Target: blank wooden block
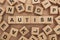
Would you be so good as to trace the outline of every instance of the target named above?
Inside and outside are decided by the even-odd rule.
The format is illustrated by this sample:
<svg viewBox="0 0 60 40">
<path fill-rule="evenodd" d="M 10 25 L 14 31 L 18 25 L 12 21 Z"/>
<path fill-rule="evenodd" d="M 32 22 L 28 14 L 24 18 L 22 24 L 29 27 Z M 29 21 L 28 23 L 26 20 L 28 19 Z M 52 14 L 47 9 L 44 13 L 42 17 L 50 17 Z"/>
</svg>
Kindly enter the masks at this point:
<svg viewBox="0 0 60 40">
<path fill-rule="evenodd" d="M 5 10 L 3 7 L 0 7 L 0 15 L 2 16 L 4 14 Z"/>
<path fill-rule="evenodd" d="M 11 35 L 5 32 L 4 32 L 1 37 L 2 40 L 10 40 L 11 36 Z"/>
<path fill-rule="evenodd" d="M 37 27 L 32 27 L 31 34 L 34 35 L 39 35 L 39 28 Z"/>
<path fill-rule="evenodd" d="M 46 9 L 51 6 L 51 4 L 48 0 L 44 0 L 42 3 L 43 7 Z"/>
<path fill-rule="evenodd" d="M 50 9 L 50 14 L 58 14 L 58 6 L 51 6 Z"/>
<path fill-rule="evenodd" d="M 60 5 L 60 0 L 55 1 L 58 2 L 56 3 Z"/>
<path fill-rule="evenodd" d="M 48 0 L 51 2 L 55 4 L 57 3 L 57 0 Z"/>
<path fill-rule="evenodd" d="M 23 35 L 26 35 L 29 31 L 25 26 L 20 29 L 20 33 Z"/>
<path fill-rule="evenodd" d="M 35 4 L 40 3 L 40 0 L 32 0 L 32 4 Z"/>
<path fill-rule="evenodd" d="M 16 37 L 18 33 L 18 29 L 14 28 L 11 28 L 10 33 L 11 36 Z"/>
<path fill-rule="evenodd" d="M 39 34 L 38 37 L 39 40 L 47 40 L 47 37 L 44 32 L 43 32 Z"/>
<path fill-rule="evenodd" d="M 57 25 L 54 29 L 55 33 L 58 35 L 60 35 L 60 25 Z"/>
<path fill-rule="evenodd" d="M 43 15 L 43 8 L 39 6 L 36 6 L 34 14 L 35 13 L 39 15 Z"/>
<path fill-rule="evenodd" d="M 17 7 L 16 8 L 19 13 L 25 11 L 24 5 L 23 4 L 19 4 L 15 6 Z"/>
<path fill-rule="evenodd" d="M 11 24 L 15 24 L 16 22 L 16 17 L 14 16 L 8 16 L 8 23 Z"/>
<path fill-rule="evenodd" d="M 14 7 L 12 6 L 7 6 L 6 9 L 6 13 L 10 14 L 14 14 Z"/>
<path fill-rule="evenodd" d="M 47 26 L 43 28 L 43 30 L 46 34 L 47 35 L 48 35 L 52 32 L 52 28 L 48 25 Z"/>
<path fill-rule="evenodd" d="M 4 21 L 0 24 L 0 28 L 4 31 L 8 28 L 9 25 Z"/>
<path fill-rule="evenodd" d="M 25 11 L 28 12 L 33 12 L 33 8 L 34 8 L 32 4 L 25 4 L 26 8 Z"/>
<path fill-rule="evenodd" d="M 4 3 L 6 1 L 4 0 L 0 0 L 0 3 Z"/>
<path fill-rule="evenodd" d="M 21 1 L 19 2 L 26 3 L 27 0 L 18 0 Z"/>
<path fill-rule="evenodd" d="M 32 35 L 31 36 L 29 39 L 30 40 L 38 40 L 38 38 Z"/>
<path fill-rule="evenodd" d="M 15 5 L 17 2 L 17 0 L 7 0 L 7 2 L 11 5 Z"/>
<path fill-rule="evenodd" d="M 48 40 L 58 40 L 57 37 L 57 35 L 55 34 L 51 34 L 53 35 L 49 35 Z"/>
<path fill-rule="evenodd" d="M 26 37 L 22 36 L 18 39 L 21 40 L 28 40 Z"/>
</svg>

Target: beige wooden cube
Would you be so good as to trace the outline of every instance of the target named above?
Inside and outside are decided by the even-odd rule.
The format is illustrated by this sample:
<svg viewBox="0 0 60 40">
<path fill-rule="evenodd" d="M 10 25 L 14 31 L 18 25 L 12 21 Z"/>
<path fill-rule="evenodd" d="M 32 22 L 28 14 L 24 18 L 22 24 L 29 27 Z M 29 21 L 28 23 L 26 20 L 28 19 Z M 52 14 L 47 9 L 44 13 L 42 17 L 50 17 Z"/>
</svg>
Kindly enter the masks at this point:
<svg viewBox="0 0 60 40">
<path fill-rule="evenodd" d="M 32 35 L 31 36 L 29 39 L 30 40 L 38 40 L 38 38 Z"/>
<path fill-rule="evenodd" d="M 14 14 L 14 7 L 12 6 L 7 6 L 6 9 L 6 13 L 10 14 Z"/>
<path fill-rule="evenodd" d="M 55 33 L 58 35 L 60 35 L 60 25 L 57 25 L 54 29 Z"/>
<path fill-rule="evenodd" d="M 0 0 L 0 3 L 4 3 L 6 1 L 4 0 Z"/>
<path fill-rule="evenodd" d="M 11 28 L 10 33 L 11 36 L 16 37 L 18 33 L 18 29 L 14 28 Z"/>
<path fill-rule="evenodd" d="M 21 1 L 19 2 L 26 3 L 27 0 L 18 0 Z"/>
<path fill-rule="evenodd" d="M 23 22 L 23 16 L 16 16 L 16 24 L 23 24 L 24 20 Z"/>
<path fill-rule="evenodd" d="M 32 27 L 31 34 L 34 35 L 39 35 L 39 28 L 35 27 Z"/>
<path fill-rule="evenodd" d="M 1 37 L 2 40 L 10 40 L 11 36 L 11 35 L 5 32 L 4 32 Z"/>
<path fill-rule="evenodd" d="M 57 35 L 55 34 L 51 34 L 53 35 L 49 35 L 48 40 L 58 40 L 57 37 Z"/>
<path fill-rule="evenodd" d="M 22 36 L 18 39 L 21 40 L 28 40 L 26 37 Z"/>
<path fill-rule="evenodd" d="M 34 8 L 32 4 L 25 4 L 26 8 L 25 11 L 28 12 L 33 12 L 33 8 Z"/>
<path fill-rule="evenodd" d="M 56 3 L 60 5 L 60 0 L 55 1 L 58 2 Z"/>
<path fill-rule="evenodd" d="M 2 29 L 4 31 L 10 26 L 4 21 L 0 24 L 0 29 Z"/>
<path fill-rule="evenodd" d="M 44 0 L 42 3 L 43 7 L 46 9 L 51 6 L 51 4 L 48 0 Z"/>
<path fill-rule="evenodd" d="M 51 6 L 50 9 L 50 14 L 58 14 L 58 6 Z"/>
<path fill-rule="evenodd" d="M 16 19 L 15 18 L 17 17 L 13 16 L 8 16 L 8 23 L 11 24 L 15 24 L 16 23 Z"/>
<path fill-rule="evenodd" d="M 32 4 L 35 4 L 40 3 L 40 0 L 32 0 Z"/>
<path fill-rule="evenodd" d="M 7 2 L 11 5 L 15 5 L 17 2 L 17 0 L 7 0 Z"/>
<path fill-rule="evenodd" d="M 15 6 L 17 7 L 16 8 L 19 13 L 25 11 L 24 5 L 23 4 L 19 4 Z"/>
<path fill-rule="evenodd" d="M 39 40 L 47 40 L 47 37 L 44 32 L 43 32 L 39 34 L 38 37 Z"/>
<path fill-rule="evenodd" d="M 34 14 L 35 13 L 39 15 L 43 15 L 43 8 L 39 6 L 36 6 Z"/>
<path fill-rule="evenodd" d="M 51 2 L 55 4 L 57 3 L 57 0 L 48 0 Z"/>
<path fill-rule="evenodd" d="M 47 35 L 48 35 L 52 32 L 52 28 L 48 25 L 47 26 L 43 28 L 43 30 L 46 34 Z"/>
<path fill-rule="evenodd" d="M 3 7 L 0 7 L 0 15 L 2 16 L 4 14 L 5 10 Z"/>
<path fill-rule="evenodd" d="M 20 33 L 23 35 L 26 35 L 29 31 L 25 26 L 20 29 Z"/>
</svg>

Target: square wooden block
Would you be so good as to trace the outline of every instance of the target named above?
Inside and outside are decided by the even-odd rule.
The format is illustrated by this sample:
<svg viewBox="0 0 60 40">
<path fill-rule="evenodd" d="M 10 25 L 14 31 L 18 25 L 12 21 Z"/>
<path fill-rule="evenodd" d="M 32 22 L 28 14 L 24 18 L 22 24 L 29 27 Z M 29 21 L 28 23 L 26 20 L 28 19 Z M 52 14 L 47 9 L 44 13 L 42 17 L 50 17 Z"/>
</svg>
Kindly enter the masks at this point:
<svg viewBox="0 0 60 40">
<path fill-rule="evenodd" d="M 4 21 L 0 24 L 0 28 L 4 31 L 10 26 Z"/>
<path fill-rule="evenodd" d="M 56 3 L 60 5 L 60 0 L 55 1 L 58 2 Z"/>
<path fill-rule="evenodd" d="M 38 37 L 39 40 L 47 40 L 47 37 L 44 32 L 43 32 L 39 34 Z"/>
<path fill-rule="evenodd" d="M 51 34 L 53 35 L 49 35 L 48 40 L 58 40 L 57 37 L 57 35 L 55 34 Z"/>
<path fill-rule="evenodd" d="M 56 4 L 57 2 L 57 0 L 49 0 L 50 2 Z"/>
<path fill-rule="evenodd" d="M 47 35 L 48 35 L 52 32 L 52 28 L 48 25 L 47 26 L 43 28 L 43 30 L 46 34 Z"/>
<path fill-rule="evenodd" d="M 14 14 L 14 7 L 12 6 L 7 6 L 6 9 L 6 13 L 10 14 Z"/>
<path fill-rule="evenodd" d="M 17 0 L 7 0 L 7 1 L 11 6 L 16 4 L 17 2 Z"/>
<path fill-rule="evenodd" d="M 50 14 L 58 14 L 58 6 L 51 6 L 50 9 Z"/>
<path fill-rule="evenodd" d="M 4 3 L 6 1 L 4 0 L 0 0 L 0 3 Z"/>
<path fill-rule="evenodd" d="M 44 0 L 42 3 L 43 7 L 46 9 L 51 6 L 51 4 L 48 0 Z"/>
<path fill-rule="evenodd" d="M 55 33 L 58 35 L 60 35 L 60 25 L 57 25 L 54 29 Z"/>
<path fill-rule="evenodd" d="M 43 8 L 39 6 L 36 6 L 35 12 L 33 12 L 39 15 L 43 15 Z"/>
<path fill-rule="evenodd" d="M 35 4 L 40 3 L 40 0 L 32 0 L 32 4 Z"/>
<path fill-rule="evenodd" d="M 18 33 L 18 29 L 14 28 L 11 28 L 10 33 L 11 36 L 16 37 Z"/>
<path fill-rule="evenodd" d="M 25 4 L 26 8 L 25 11 L 28 12 L 33 12 L 33 8 L 34 8 L 32 4 Z"/>
<path fill-rule="evenodd" d="M 32 27 L 31 34 L 34 35 L 39 35 L 39 28 L 37 27 Z"/>
<path fill-rule="evenodd" d="M 23 4 L 19 4 L 15 6 L 17 7 L 16 8 L 19 13 L 25 11 L 24 5 Z"/>
<path fill-rule="evenodd" d="M 8 23 L 11 24 L 15 24 L 16 22 L 16 17 L 14 16 L 8 16 Z"/>
<path fill-rule="evenodd" d="M 20 33 L 23 35 L 26 35 L 29 31 L 25 26 L 20 29 Z"/>
<path fill-rule="evenodd" d="M 1 37 L 2 40 L 10 40 L 11 36 L 11 35 L 5 32 L 4 32 Z"/>
<path fill-rule="evenodd" d="M 26 3 L 27 0 L 18 0 L 21 1 L 19 2 Z"/>
</svg>

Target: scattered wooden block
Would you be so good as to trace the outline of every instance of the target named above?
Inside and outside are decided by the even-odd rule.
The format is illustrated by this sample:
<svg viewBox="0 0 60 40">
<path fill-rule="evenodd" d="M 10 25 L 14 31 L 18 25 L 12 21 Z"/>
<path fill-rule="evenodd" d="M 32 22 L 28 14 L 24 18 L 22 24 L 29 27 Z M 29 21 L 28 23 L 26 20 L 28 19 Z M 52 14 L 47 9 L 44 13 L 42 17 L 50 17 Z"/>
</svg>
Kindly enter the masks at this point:
<svg viewBox="0 0 60 40">
<path fill-rule="evenodd" d="M 56 3 L 60 5 L 60 0 L 55 1 L 58 2 Z"/>
<path fill-rule="evenodd" d="M 16 19 L 15 18 L 17 17 L 13 16 L 8 16 L 8 23 L 11 24 L 15 24 L 16 23 Z"/>
<path fill-rule="evenodd" d="M 4 21 L 0 24 L 0 28 L 4 31 L 8 28 L 9 25 Z"/>
<path fill-rule="evenodd" d="M 39 34 L 38 37 L 39 40 L 47 40 L 47 35 L 46 37 L 45 32 L 44 34 L 43 32 Z"/>
<path fill-rule="evenodd" d="M 4 32 L 1 37 L 2 40 L 9 40 L 11 36 L 11 35 L 5 32 Z"/>
<path fill-rule="evenodd" d="M 58 6 L 51 6 L 50 9 L 50 14 L 58 14 Z"/>
<path fill-rule="evenodd" d="M 38 38 L 32 35 L 29 39 L 30 40 L 38 40 Z"/>
<path fill-rule="evenodd" d="M 14 28 L 11 28 L 10 33 L 10 35 L 16 37 L 18 33 L 18 29 Z"/>
<path fill-rule="evenodd" d="M 18 4 L 20 5 L 16 5 L 16 8 L 19 13 L 25 11 L 24 5 L 22 4 Z"/>
<path fill-rule="evenodd" d="M 48 35 L 52 32 L 52 28 L 48 25 L 47 26 L 43 28 L 43 30 L 46 34 L 47 35 Z"/>
<path fill-rule="evenodd" d="M 40 3 L 40 0 L 32 0 L 32 4 L 35 4 Z"/>
<path fill-rule="evenodd" d="M 48 0 L 44 0 L 42 3 L 43 7 L 46 9 L 51 6 L 51 4 Z"/>
<path fill-rule="evenodd" d="M 58 35 L 60 35 L 60 25 L 57 25 L 54 29 L 55 33 Z"/>
<path fill-rule="evenodd" d="M 57 3 L 57 0 L 48 0 L 51 2 L 55 4 Z"/>
<path fill-rule="evenodd" d="M 11 5 L 15 5 L 17 2 L 17 0 L 7 0 L 7 2 Z"/>
<path fill-rule="evenodd" d="M 25 11 L 28 12 L 33 12 L 33 5 L 29 4 L 24 5 L 26 6 L 26 7 Z"/>
<path fill-rule="evenodd" d="M 18 39 L 21 40 L 28 40 L 26 37 L 22 36 Z"/>
<path fill-rule="evenodd" d="M 39 15 L 43 15 L 43 8 L 38 6 L 37 5 L 34 13 L 38 14 Z"/>
<path fill-rule="evenodd" d="M 19 2 L 26 3 L 27 0 L 18 0 L 21 1 Z"/>
<path fill-rule="evenodd" d="M 1 3 L 4 3 L 5 0 L 1 0 L 3 1 L 0 0 L 0 4 Z"/>
<path fill-rule="evenodd" d="M 25 26 L 20 29 L 20 33 L 23 35 L 26 35 L 29 31 Z"/>
<path fill-rule="evenodd" d="M 49 35 L 48 39 L 49 38 L 48 40 L 58 40 L 57 37 L 57 35 L 55 34 L 51 34 L 53 35 Z"/>
<path fill-rule="evenodd" d="M 14 14 L 14 7 L 12 6 L 7 6 L 6 9 L 6 13 L 10 14 Z"/>
<path fill-rule="evenodd" d="M 39 35 L 39 28 L 35 27 L 32 27 L 31 34 L 34 35 Z"/>
</svg>

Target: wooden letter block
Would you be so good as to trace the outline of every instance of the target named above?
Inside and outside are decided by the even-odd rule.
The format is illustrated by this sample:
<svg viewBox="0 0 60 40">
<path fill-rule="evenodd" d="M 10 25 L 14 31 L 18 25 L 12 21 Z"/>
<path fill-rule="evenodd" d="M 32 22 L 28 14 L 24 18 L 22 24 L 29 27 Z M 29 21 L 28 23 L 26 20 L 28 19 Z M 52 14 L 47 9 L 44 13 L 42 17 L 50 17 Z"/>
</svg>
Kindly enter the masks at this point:
<svg viewBox="0 0 60 40">
<path fill-rule="evenodd" d="M 32 27 L 31 34 L 34 35 L 39 35 L 39 28 L 35 27 Z"/>
<path fill-rule="evenodd" d="M 51 2 L 55 4 L 57 3 L 57 0 L 48 0 Z"/>
<path fill-rule="evenodd" d="M 6 13 L 11 14 L 15 13 L 14 12 L 14 7 L 12 6 L 7 6 L 6 11 Z"/>
<path fill-rule="evenodd" d="M 44 0 L 42 3 L 43 7 L 46 9 L 51 6 L 51 4 L 48 0 Z"/>
<path fill-rule="evenodd" d="M 4 31 L 8 28 L 9 25 L 4 21 L 0 24 L 0 28 Z"/>
<path fill-rule="evenodd" d="M 57 35 L 55 34 L 51 34 L 53 35 L 49 35 L 48 39 L 49 38 L 48 40 L 57 40 Z"/>
<path fill-rule="evenodd" d="M 57 25 L 54 29 L 55 33 L 58 35 L 60 35 L 60 25 Z"/>
<path fill-rule="evenodd" d="M 12 5 L 16 4 L 17 0 L 7 0 L 7 2 L 11 5 Z"/>
<path fill-rule="evenodd" d="M 33 12 L 33 5 L 29 4 L 26 4 L 26 12 Z"/>
<path fill-rule="evenodd" d="M 8 16 L 8 23 L 11 24 L 15 24 L 16 23 L 16 19 L 15 18 L 17 17 L 13 16 Z"/>
<path fill-rule="evenodd" d="M 4 3 L 6 1 L 4 0 L 0 0 L 0 3 Z"/>
<path fill-rule="evenodd" d="M 29 31 L 25 26 L 20 29 L 20 33 L 23 35 L 26 35 Z"/>
<path fill-rule="evenodd" d="M 52 28 L 48 25 L 47 26 L 43 28 L 43 30 L 46 34 L 47 35 L 48 35 L 52 32 Z"/>
<path fill-rule="evenodd" d="M 39 40 L 47 40 L 47 37 L 43 32 L 39 34 L 38 37 Z"/>
<path fill-rule="evenodd" d="M 21 40 L 28 40 L 26 37 L 22 36 L 18 39 Z"/>
<path fill-rule="evenodd" d="M 50 9 L 50 14 L 58 14 L 58 6 L 51 6 Z"/>
<path fill-rule="evenodd" d="M 16 5 L 16 8 L 19 13 L 24 11 L 25 9 L 23 4 L 18 4 L 20 5 Z"/>
<path fill-rule="evenodd" d="M 43 15 L 43 8 L 38 6 L 37 5 L 34 13 L 38 14 L 39 15 Z"/>
<path fill-rule="evenodd" d="M 40 0 L 32 0 L 32 4 L 35 4 L 40 3 Z"/>
<path fill-rule="evenodd" d="M 16 37 L 18 33 L 18 29 L 12 28 L 11 27 L 10 35 Z"/>
<path fill-rule="evenodd" d="M 21 1 L 19 2 L 26 3 L 27 0 L 18 0 Z"/>
<path fill-rule="evenodd" d="M 5 32 L 4 32 L 1 37 L 2 40 L 9 40 L 11 36 L 11 35 Z"/>
</svg>

